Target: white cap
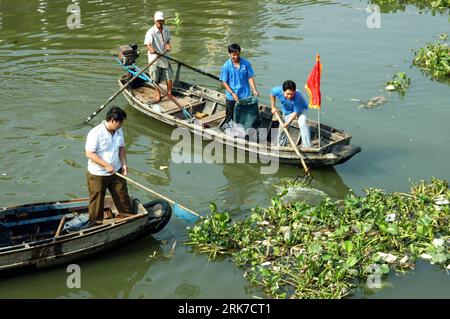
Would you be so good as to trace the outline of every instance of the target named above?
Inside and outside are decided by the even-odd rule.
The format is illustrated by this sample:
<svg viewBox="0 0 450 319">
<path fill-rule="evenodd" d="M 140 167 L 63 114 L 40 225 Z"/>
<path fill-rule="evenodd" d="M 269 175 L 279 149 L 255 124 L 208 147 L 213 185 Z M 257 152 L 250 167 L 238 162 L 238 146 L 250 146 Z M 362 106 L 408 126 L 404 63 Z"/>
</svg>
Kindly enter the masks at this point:
<svg viewBox="0 0 450 319">
<path fill-rule="evenodd" d="M 157 11 L 156 13 L 155 11 L 154 17 L 154 21 L 163 20 L 165 19 L 164 16 L 163 12 L 159 11 Z"/>
</svg>

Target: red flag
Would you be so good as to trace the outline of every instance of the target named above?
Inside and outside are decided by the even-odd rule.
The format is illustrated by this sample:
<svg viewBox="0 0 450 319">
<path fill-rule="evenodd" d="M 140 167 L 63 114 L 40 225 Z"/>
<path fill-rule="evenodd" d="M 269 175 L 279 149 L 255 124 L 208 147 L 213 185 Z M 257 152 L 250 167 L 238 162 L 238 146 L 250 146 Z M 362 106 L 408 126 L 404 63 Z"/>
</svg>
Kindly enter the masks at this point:
<svg viewBox="0 0 450 319">
<path fill-rule="evenodd" d="M 320 79 L 321 77 L 322 65 L 320 62 L 320 55 L 316 54 L 316 63 L 311 72 L 305 85 L 305 88 L 308 93 L 310 97 L 309 108 L 315 108 L 320 109 L 321 105 Z"/>
</svg>

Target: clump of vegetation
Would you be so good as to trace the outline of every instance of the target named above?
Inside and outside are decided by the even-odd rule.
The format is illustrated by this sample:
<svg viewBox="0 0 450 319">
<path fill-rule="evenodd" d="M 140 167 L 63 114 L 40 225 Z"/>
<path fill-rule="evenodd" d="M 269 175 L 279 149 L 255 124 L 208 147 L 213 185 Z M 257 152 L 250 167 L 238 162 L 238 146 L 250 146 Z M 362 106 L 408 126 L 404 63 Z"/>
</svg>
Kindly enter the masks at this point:
<svg viewBox="0 0 450 319">
<path fill-rule="evenodd" d="M 391 81 L 386 82 L 386 89 L 389 90 L 405 91 L 409 86 L 410 84 L 410 78 L 403 72 L 398 72 L 393 75 L 393 76 Z"/>
<path fill-rule="evenodd" d="M 231 254 L 236 265 L 245 269 L 245 277 L 255 285 L 262 287 L 267 296 L 278 298 L 341 298 L 350 294 L 356 286 L 374 276 L 374 271 L 381 278 L 391 271 L 403 272 L 413 268 L 417 258 L 423 258 L 450 269 L 450 233 L 449 229 L 450 215 L 450 192 L 447 182 L 433 178 L 428 184 L 423 181 L 412 186 L 410 193 L 387 193 L 378 189 L 367 189 L 364 198 L 350 193 L 344 200 L 334 201 L 327 199 L 317 206 L 311 206 L 304 202 L 283 203 L 281 199 L 286 190 L 272 199 L 272 207 L 265 208 L 255 207 L 247 219 L 232 222 L 228 212 L 218 212 L 216 206 L 212 204 L 212 215 L 204 219 L 189 231 L 190 240 L 187 244 L 192 245 L 195 252 L 208 253 L 212 260 L 223 254 Z"/>
<path fill-rule="evenodd" d="M 177 12 L 175 12 L 175 17 L 173 18 L 168 19 L 167 23 L 170 25 L 172 25 L 172 24 L 178 27 L 179 26 L 183 23 L 183 19 L 182 21 L 180 14 Z"/>
<path fill-rule="evenodd" d="M 430 73 L 433 78 L 437 79 L 450 78 L 450 48 L 447 43 L 448 35 L 444 34 L 439 37 L 444 43 L 438 41 L 434 43 L 427 43 L 426 48 L 420 48 L 419 51 L 415 52 L 415 57 L 412 62 L 415 65 L 429 73 Z"/>
<path fill-rule="evenodd" d="M 450 0 L 371 0 L 370 3 L 379 5 L 383 13 L 384 12 L 395 12 L 399 10 L 405 11 L 407 5 L 413 5 L 422 10 L 431 10 L 433 15 L 437 13 L 444 13 L 449 12 L 450 4 Z"/>
</svg>

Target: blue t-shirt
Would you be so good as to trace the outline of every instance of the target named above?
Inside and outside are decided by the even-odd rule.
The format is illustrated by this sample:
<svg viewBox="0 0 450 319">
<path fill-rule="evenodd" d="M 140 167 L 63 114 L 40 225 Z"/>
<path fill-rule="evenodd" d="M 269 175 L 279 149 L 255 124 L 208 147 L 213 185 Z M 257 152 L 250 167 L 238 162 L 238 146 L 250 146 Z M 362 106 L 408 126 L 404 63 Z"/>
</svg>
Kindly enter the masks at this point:
<svg viewBox="0 0 450 319">
<path fill-rule="evenodd" d="M 237 70 L 233 65 L 231 58 L 226 61 L 222 67 L 221 75 L 220 77 L 221 81 L 225 82 L 229 85 L 233 92 L 237 95 L 239 99 L 243 99 L 249 97 L 251 93 L 249 82 L 248 80 L 254 76 L 254 71 L 250 63 L 245 59 L 241 57 L 240 60 L 240 66 Z M 228 100 L 234 100 L 231 94 L 226 90 L 226 96 Z"/>
<path fill-rule="evenodd" d="M 281 104 L 281 110 L 284 115 L 288 115 L 294 112 L 300 115 L 304 110 L 308 110 L 308 105 L 301 94 L 297 89 L 294 96 L 292 100 L 286 99 L 283 93 L 282 86 L 278 86 L 273 88 L 271 94 L 279 100 Z"/>
</svg>

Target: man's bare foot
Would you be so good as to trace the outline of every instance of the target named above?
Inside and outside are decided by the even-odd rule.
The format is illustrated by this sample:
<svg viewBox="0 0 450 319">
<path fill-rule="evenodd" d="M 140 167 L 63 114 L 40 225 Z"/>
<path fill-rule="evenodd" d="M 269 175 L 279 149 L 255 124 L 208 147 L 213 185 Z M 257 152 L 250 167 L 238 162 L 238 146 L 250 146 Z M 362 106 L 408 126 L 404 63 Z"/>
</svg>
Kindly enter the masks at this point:
<svg viewBox="0 0 450 319">
<path fill-rule="evenodd" d="M 170 93 L 167 93 L 167 95 L 168 99 L 172 100 L 176 98 Z"/>
</svg>

